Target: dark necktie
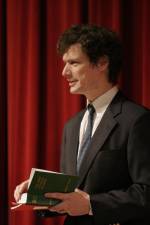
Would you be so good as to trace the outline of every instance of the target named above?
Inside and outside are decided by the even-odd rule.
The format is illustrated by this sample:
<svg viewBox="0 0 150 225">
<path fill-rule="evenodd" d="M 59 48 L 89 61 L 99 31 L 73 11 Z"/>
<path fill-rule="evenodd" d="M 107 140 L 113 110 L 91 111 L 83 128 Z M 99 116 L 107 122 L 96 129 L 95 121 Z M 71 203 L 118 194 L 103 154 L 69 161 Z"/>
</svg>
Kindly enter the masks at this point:
<svg viewBox="0 0 150 225">
<path fill-rule="evenodd" d="M 93 119 L 95 111 L 94 107 L 92 106 L 94 105 L 89 104 L 87 107 L 89 113 L 88 118 L 87 127 L 82 139 L 81 146 L 79 150 L 79 153 L 77 161 L 77 171 L 79 174 L 79 170 L 83 159 L 87 149 L 88 149 L 88 147 L 91 141 L 92 130 L 93 124 Z"/>
</svg>

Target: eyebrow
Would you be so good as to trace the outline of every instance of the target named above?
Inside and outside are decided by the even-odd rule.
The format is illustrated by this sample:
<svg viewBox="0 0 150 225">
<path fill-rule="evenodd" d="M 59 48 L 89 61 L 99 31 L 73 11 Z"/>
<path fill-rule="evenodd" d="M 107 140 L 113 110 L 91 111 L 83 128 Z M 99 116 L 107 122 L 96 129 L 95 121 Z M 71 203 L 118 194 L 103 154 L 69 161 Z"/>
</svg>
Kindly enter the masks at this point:
<svg viewBox="0 0 150 225">
<path fill-rule="evenodd" d="M 78 58 L 70 58 L 65 60 L 63 57 L 63 61 L 66 62 L 70 62 L 68 63 L 75 62 L 79 62 L 81 60 Z"/>
<path fill-rule="evenodd" d="M 69 59 L 68 62 L 70 63 L 75 62 L 79 62 L 81 60 L 77 59 Z"/>
</svg>

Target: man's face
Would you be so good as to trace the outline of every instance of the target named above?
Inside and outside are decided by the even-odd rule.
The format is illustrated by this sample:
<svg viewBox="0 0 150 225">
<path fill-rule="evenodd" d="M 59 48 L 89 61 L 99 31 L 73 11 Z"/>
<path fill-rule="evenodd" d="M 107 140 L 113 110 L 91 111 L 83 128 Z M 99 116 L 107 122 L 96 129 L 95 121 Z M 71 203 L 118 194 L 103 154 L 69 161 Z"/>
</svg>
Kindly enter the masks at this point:
<svg viewBox="0 0 150 225">
<path fill-rule="evenodd" d="M 70 88 L 70 92 L 74 94 L 82 94 L 89 98 L 92 94 L 94 92 L 98 89 L 99 89 L 100 77 L 101 76 L 99 67 L 100 66 L 91 64 L 88 57 L 87 56 L 82 50 L 80 44 L 73 44 L 63 56 L 63 60 L 65 64 L 64 67 L 62 74 L 67 80 L 69 83 Z"/>
</svg>

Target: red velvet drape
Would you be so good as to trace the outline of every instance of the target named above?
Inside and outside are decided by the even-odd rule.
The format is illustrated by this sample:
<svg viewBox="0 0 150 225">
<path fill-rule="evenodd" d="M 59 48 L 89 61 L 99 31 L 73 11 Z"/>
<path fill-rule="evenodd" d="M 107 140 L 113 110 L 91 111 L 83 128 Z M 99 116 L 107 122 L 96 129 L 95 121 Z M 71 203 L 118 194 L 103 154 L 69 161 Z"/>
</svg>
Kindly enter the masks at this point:
<svg viewBox="0 0 150 225">
<path fill-rule="evenodd" d="M 58 171 L 59 167 L 60 147 L 62 131 L 65 121 L 73 115 L 84 106 L 84 99 L 79 96 L 74 96 L 69 94 L 68 85 L 61 76 L 61 71 L 62 67 L 61 60 L 56 52 L 56 43 L 58 38 L 61 33 L 72 24 L 83 23 L 88 22 L 106 26 L 115 30 L 119 33 L 124 45 L 124 50 L 125 60 L 123 68 L 123 75 L 121 81 L 121 86 L 125 93 L 136 101 L 150 108 L 150 92 L 149 88 L 150 82 L 150 67 L 149 63 L 150 57 L 150 31 L 149 27 L 150 21 L 150 0 L 101 0 L 39 0 L 0 0 L 0 149 L 0 175 L 1 179 L 0 194 L 0 224 L 17 225 L 45 225 L 57 225 L 62 224 L 63 219 L 59 218 L 51 219 L 40 219 L 35 216 L 33 212 L 11 212 L 8 205 L 13 199 L 13 191 L 16 185 L 28 177 L 32 167 L 36 167 Z"/>
</svg>

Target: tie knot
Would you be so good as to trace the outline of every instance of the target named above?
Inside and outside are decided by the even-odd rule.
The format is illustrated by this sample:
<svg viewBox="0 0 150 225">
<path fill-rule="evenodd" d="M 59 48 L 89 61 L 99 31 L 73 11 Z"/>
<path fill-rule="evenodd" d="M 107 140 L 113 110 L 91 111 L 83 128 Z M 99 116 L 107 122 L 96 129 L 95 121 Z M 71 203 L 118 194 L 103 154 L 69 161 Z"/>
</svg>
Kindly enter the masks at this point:
<svg viewBox="0 0 150 225">
<path fill-rule="evenodd" d="M 95 109 L 93 105 L 92 104 L 88 104 L 87 108 L 89 112 L 89 114 L 93 115 L 95 113 Z"/>
</svg>

